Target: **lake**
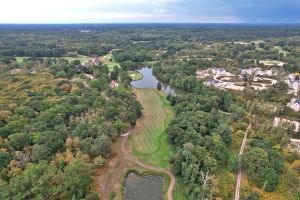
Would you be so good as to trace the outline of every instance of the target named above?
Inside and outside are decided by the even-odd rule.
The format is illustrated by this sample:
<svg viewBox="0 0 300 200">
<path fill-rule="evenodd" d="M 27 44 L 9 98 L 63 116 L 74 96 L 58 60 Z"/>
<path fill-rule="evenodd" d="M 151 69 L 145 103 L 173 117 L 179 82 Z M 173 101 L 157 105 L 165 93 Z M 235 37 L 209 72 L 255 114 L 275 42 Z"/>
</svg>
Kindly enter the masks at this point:
<svg viewBox="0 0 300 200">
<path fill-rule="evenodd" d="M 169 85 L 158 80 L 153 74 L 153 69 L 151 68 L 145 67 L 137 71 L 143 74 L 143 78 L 140 80 L 131 82 L 131 86 L 135 88 L 144 88 L 157 89 L 157 86 L 158 82 L 161 82 L 162 86 L 161 92 L 162 91 L 166 94 L 179 95 L 187 93 L 179 89 L 172 87 Z"/>
<path fill-rule="evenodd" d="M 127 177 L 125 183 L 125 200 L 164 200 L 164 181 L 162 177 L 157 175 L 156 175 L 139 176 L 134 173 L 130 173 Z"/>
</svg>

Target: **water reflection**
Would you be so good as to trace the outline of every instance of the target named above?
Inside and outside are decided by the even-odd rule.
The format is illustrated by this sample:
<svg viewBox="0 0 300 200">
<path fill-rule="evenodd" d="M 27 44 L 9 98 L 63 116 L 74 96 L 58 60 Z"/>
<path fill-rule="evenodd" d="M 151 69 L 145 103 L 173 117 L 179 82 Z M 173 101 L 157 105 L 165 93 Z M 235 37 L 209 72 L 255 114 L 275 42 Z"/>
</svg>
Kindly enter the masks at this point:
<svg viewBox="0 0 300 200">
<path fill-rule="evenodd" d="M 153 175 L 143 176 L 139 176 L 133 173 L 130 173 L 126 179 L 125 184 L 125 200 L 164 200 L 164 190 L 163 192 L 164 184 L 163 179 L 161 176 Z"/>
<path fill-rule="evenodd" d="M 143 79 L 136 81 L 132 81 L 131 83 L 132 87 L 137 88 L 146 88 L 157 89 L 158 79 L 153 75 L 153 71 L 152 68 L 145 67 L 143 68 L 136 71 L 138 71 L 143 74 Z M 161 82 L 162 86 L 161 92 L 162 90 L 165 94 L 169 94 L 175 95 L 184 94 L 185 92 L 181 90 L 174 88 L 169 85 L 165 83 Z"/>
</svg>

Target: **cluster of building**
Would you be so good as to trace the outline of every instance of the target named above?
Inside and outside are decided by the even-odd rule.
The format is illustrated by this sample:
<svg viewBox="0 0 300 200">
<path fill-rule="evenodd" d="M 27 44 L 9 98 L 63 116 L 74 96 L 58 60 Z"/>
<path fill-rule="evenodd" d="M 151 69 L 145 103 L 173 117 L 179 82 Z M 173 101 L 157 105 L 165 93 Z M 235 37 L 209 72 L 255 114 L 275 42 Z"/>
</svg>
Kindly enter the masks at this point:
<svg viewBox="0 0 300 200">
<path fill-rule="evenodd" d="M 297 112 L 300 111 L 300 98 L 292 98 L 291 101 L 286 105 L 291 108 L 295 111 Z"/>
<path fill-rule="evenodd" d="M 289 74 L 291 75 L 288 75 L 286 80 L 284 81 L 289 85 L 290 89 L 289 93 L 291 94 L 295 94 L 293 95 L 296 96 L 298 95 L 298 92 L 300 88 L 300 84 L 299 75 L 293 74 Z"/>
<path fill-rule="evenodd" d="M 279 127 L 278 126 L 286 124 L 294 127 L 294 131 L 297 132 L 299 131 L 300 127 L 300 122 L 296 121 L 292 121 L 290 120 L 284 119 L 277 117 L 275 117 L 273 122 L 273 126 L 275 127 Z"/>
<path fill-rule="evenodd" d="M 250 86 L 257 90 L 261 90 L 266 89 L 272 85 L 276 84 L 277 80 L 267 77 L 275 76 L 278 74 L 272 70 L 273 69 L 264 71 L 260 68 L 241 69 L 239 75 L 236 75 L 227 71 L 223 68 L 210 68 L 212 69 L 202 70 L 198 70 L 196 73 L 197 78 L 200 79 L 205 79 L 204 84 L 212 86 L 223 89 L 230 89 L 234 90 L 241 91 L 245 89 L 245 83 L 243 79 L 244 74 L 245 75 L 252 75 L 253 79 Z"/>
<path fill-rule="evenodd" d="M 295 111 L 297 112 L 300 111 L 300 99 L 299 95 L 300 85 L 299 74 L 292 74 L 286 77 L 288 78 L 285 81 L 289 86 L 290 89 L 288 93 L 293 95 L 295 97 L 291 99 L 291 101 L 286 105 L 291 108 Z"/>
<path fill-rule="evenodd" d="M 283 67 L 286 63 L 281 61 L 273 60 L 261 60 L 263 61 L 259 61 L 259 63 L 264 65 L 267 66 L 272 66 L 277 65 L 275 66 Z"/>
<path fill-rule="evenodd" d="M 92 58 L 83 64 L 84 66 L 88 67 L 96 65 L 99 65 L 101 62 L 99 57 L 94 57 L 96 58 Z"/>
<path fill-rule="evenodd" d="M 295 132 L 299 132 L 300 128 L 300 122 L 297 121 L 293 121 L 276 117 L 275 117 L 273 122 L 273 126 L 276 127 L 283 125 L 292 126 Z M 298 139 L 290 139 L 290 148 L 294 151 L 298 152 L 300 155 L 300 140 Z"/>
</svg>

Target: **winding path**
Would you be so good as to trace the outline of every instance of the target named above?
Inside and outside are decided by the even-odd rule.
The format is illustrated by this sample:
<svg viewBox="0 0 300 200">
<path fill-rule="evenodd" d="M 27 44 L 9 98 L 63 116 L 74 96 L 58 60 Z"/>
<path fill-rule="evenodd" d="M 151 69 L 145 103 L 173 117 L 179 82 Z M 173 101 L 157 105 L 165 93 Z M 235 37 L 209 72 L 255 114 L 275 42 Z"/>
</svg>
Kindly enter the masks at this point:
<svg viewBox="0 0 300 200">
<path fill-rule="evenodd" d="M 234 200 L 239 200 L 240 198 L 240 190 L 242 175 L 242 168 L 240 163 L 239 165 L 239 169 L 237 177 L 237 182 L 236 187 L 235 196 Z M 245 146 L 246 144 L 248 132 L 251 128 L 252 127 L 252 123 L 251 122 L 248 126 L 246 131 L 245 132 L 243 140 L 241 146 L 239 154 L 239 164 L 241 161 L 241 156 L 243 155 Z"/>
<path fill-rule="evenodd" d="M 167 194 L 168 200 L 173 200 L 172 196 L 175 184 L 175 176 L 168 170 L 162 168 L 158 168 L 150 165 L 148 165 L 142 162 L 129 153 L 126 148 L 126 144 L 129 136 L 130 136 L 131 132 L 130 130 L 127 134 L 123 135 L 123 140 L 121 146 L 121 150 L 123 154 L 124 154 L 126 159 L 131 161 L 135 163 L 141 167 L 154 172 L 163 173 L 167 174 L 170 178 L 170 184 L 168 188 L 168 192 Z"/>
</svg>

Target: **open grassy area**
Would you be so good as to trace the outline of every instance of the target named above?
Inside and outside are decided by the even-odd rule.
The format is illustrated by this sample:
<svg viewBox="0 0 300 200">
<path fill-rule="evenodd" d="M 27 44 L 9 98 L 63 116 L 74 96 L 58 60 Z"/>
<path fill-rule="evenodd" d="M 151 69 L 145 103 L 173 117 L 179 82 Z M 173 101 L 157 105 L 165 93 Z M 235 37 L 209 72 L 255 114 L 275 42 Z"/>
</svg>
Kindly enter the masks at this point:
<svg viewBox="0 0 300 200">
<path fill-rule="evenodd" d="M 131 77 L 133 81 L 141 80 L 143 77 L 142 73 L 141 73 L 137 71 L 130 71 L 128 72 Z"/>
<path fill-rule="evenodd" d="M 16 61 L 19 63 L 23 62 L 24 58 L 25 59 L 30 57 L 15 57 Z"/>
<path fill-rule="evenodd" d="M 83 64 L 91 59 L 91 57 L 85 56 L 80 55 L 79 57 L 63 57 L 63 58 L 68 60 L 69 62 L 73 62 L 75 60 L 80 60 L 81 64 Z"/>
<path fill-rule="evenodd" d="M 101 58 L 102 63 L 107 65 L 111 71 L 113 70 L 114 66 L 116 66 L 120 67 L 119 63 L 116 61 L 115 60 L 113 57 L 112 53 L 108 53 L 110 54 L 107 54 L 102 57 Z"/>
<path fill-rule="evenodd" d="M 166 168 L 169 167 L 169 157 L 173 154 L 174 150 L 168 141 L 166 130 L 167 126 L 174 116 L 174 112 L 172 108 L 166 98 L 163 94 L 153 89 L 134 89 L 138 99 L 143 107 L 143 116 L 138 120 L 137 125 L 134 134 L 130 137 L 129 144 L 132 149 L 134 155 L 145 162 L 154 166 Z M 175 189 L 173 195 L 174 199 L 179 200 L 183 200 L 187 199 L 184 193 L 184 185 L 183 181 L 180 177 L 176 177 L 176 182 Z"/>
<path fill-rule="evenodd" d="M 168 167 L 169 163 L 168 163 L 170 155 L 173 153 L 172 148 L 168 142 L 167 134 L 166 134 L 165 130 L 168 124 L 174 116 L 174 113 L 171 107 L 166 100 L 164 96 L 157 91 L 152 89 L 136 89 L 135 91 L 139 100 L 143 107 L 143 115 L 138 122 L 136 130 L 137 132 L 130 139 L 130 143 L 133 149 L 133 153 L 138 157 L 149 164 L 154 165 L 160 167 Z"/>
<path fill-rule="evenodd" d="M 274 46 L 274 49 L 276 49 L 280 52 L 278 53 L 282 53 L 285 57 L 289 52 L 284 50 L 281 46 Z"/>
</svg>

